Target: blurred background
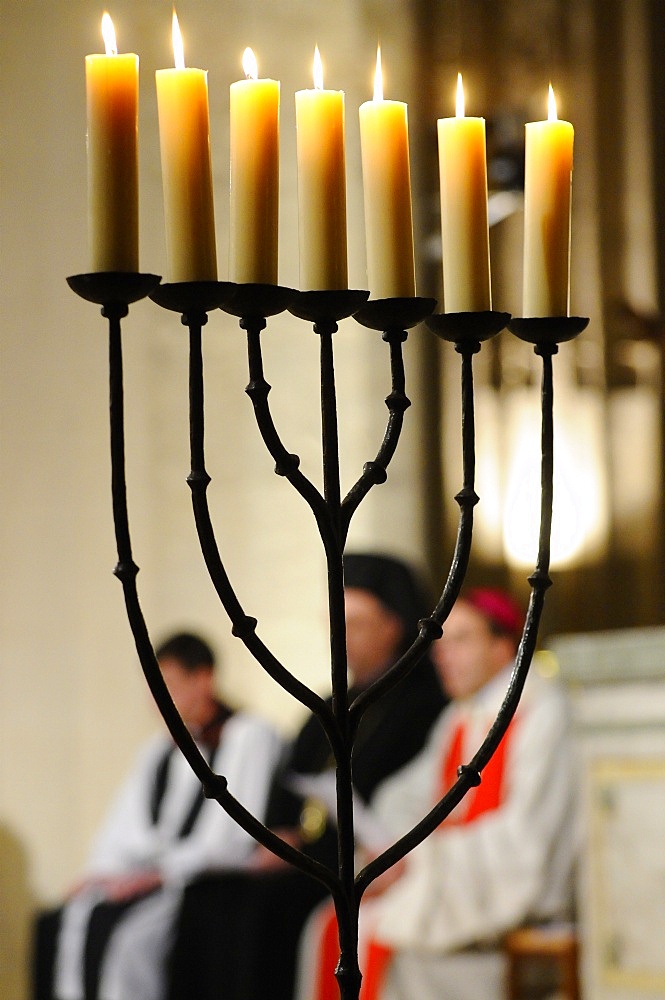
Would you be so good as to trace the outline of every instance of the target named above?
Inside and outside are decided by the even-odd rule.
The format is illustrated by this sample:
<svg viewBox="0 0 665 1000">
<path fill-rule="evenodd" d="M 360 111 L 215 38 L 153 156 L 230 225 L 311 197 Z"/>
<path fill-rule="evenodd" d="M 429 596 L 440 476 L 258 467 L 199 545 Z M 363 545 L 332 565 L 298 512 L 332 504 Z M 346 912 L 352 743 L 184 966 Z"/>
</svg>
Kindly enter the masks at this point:
<svg viewBox="0 0 665 1000">
<path fill-rule="evenodd" d="M 228 87 L 242 76 L 241 52 L 251 44 L 263 75 L 281 80 L 280 283 L 298 287 L 294 91 L 310 86 L 314 44 L 322 50 L 326 86 L 346 91 L 350 287 L 366 285 L 358 107 L 371 97 L 376 45 L 382 43 L 385 97 L 408 101 L 419 294 L 442 298 L 436 118 L 453 115 L 457 71 L 464 73 L 467 113 L 487 118 L 494 307 L 519 315 L 521 309 L 523 124 L 546 117 L 547 84 L 555 85 L 560 116 L 575 124 L 571 312 L 592 318 L 585 334 L 555 357 L 556 458 L 553 575 L 541 635 L 544 646 L 577 634 L 657 628 L 665 623 L 663 483 L 663 360 L 665 281 L 665 88 L 662 55 L 665 6 L 658 0 L 289 0 L 180 0 L 177 6 L 188 64 L 208 69 L 220 277 L 226 277 L 228 237 Z M 58 898 L 75 877 L 106 804 L 142 738 L 158 724 L 137 663 L 115 566 L 108 446 L 106 325 L 96 308 L 70 293 L 64 277 L 87 270 L 84 56 L 101 50 L 101 5 L 85 0 L 0 0 L 2 357 L 1 382 L 2 534 L 0 708 L 0 993 L 9 1000 L 22 997 L 30 916 L 35 907 Z M 302 714 L 234 641 L 203 566 L 191 514 L 188 475 L 186 332 L 175 315 L 141 301 L 124 321 L 128 496 L 140 597 L 155 640 L 180 627 L 201 630 L 218 649 L 225 694 L 271 717 L 287 735 Z M 210 502 L 229 576 L 267 644 L 302 678 L 323 692 L 328 670 L 324 560 L 312 517 L 284 480 L 274 476 L 244 391 L 247 375 L 244 335 L 233 318 L 216 312 L 204 330 Z M 355 519 L 348 547 L 396 553 L 420 568 L 437 594 L 443 585 L 454 544 L 461 474 L 458 355 L 421 326 L 410 333 L 406 348 L 408 410 L 405 432 L 386 485 L 373 490 Z M 511 585 L 525 599 L 536 552 L 539 491 L 539 364 L 529 347 L 505 333 L 485 347 L 476 362 L 478 507 L 470 581 Z M 163 274 L 165 255 L 154 70 L 172 65 L 170 0 L 113 0 L 110 6 L 120 49 L 140 54 L 140 269 Z M 387 350 L 379 336 L 347 320 L 335 338 L 343 483 L 348 488 L 381 443 L 390 386 Z M 320 482 L 317 339 L 304 323 L 279 316 L 264 334 L 265 366 L 276 423 L 307 475 Z"/>
</svg>

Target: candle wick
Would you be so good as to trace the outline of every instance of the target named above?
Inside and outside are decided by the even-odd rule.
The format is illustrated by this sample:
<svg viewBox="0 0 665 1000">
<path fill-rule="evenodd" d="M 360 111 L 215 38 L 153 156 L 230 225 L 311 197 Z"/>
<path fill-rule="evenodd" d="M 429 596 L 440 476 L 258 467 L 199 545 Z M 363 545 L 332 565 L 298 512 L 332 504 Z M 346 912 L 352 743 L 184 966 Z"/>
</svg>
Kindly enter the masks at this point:
<svg viewBox="0 0 665 1000">
<path fill-rule="evenodd" d="M 382 70 L 381 53 L 380 44 L 377 47 L 377 54 L 375 75 L 374 92 L 373 98 L 375 102 L 383 100 L 383 85 Z"/>
</svg>

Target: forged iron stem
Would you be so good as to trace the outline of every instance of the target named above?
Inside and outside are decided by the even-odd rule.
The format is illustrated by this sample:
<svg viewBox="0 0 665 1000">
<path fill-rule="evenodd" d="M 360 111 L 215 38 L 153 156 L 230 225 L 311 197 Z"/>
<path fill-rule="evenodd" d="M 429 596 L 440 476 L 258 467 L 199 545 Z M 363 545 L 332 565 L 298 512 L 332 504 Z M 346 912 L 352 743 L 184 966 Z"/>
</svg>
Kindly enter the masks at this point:
<svg viewBox="0 0 665 1000">
<path fill-rule="evenodd" d="M 353 807 L 352 760 L 353 738 L 348 707 L 348 684 L 343 562 L 344 543 L 341 510 L 337 412 L 332 336 L 338 329 L 335 321 L 317 321 L 313 326 L 320 339 L 321 408 L 324 495 L 330 527 L 328 545 L 324 537 L 327 565 L 333 713 L 341 736 L 341 753 L 335 750 L 336 772 L 338 847 L 338 866 L 341 891 L 335 902 L 339 932 L 340 958 L 336 973 L 342 1000 L 357 999 L 361 978 L 357 953 L 358 931 L 358 905 L 355 888 L 355 841 Z"/>
</svg>

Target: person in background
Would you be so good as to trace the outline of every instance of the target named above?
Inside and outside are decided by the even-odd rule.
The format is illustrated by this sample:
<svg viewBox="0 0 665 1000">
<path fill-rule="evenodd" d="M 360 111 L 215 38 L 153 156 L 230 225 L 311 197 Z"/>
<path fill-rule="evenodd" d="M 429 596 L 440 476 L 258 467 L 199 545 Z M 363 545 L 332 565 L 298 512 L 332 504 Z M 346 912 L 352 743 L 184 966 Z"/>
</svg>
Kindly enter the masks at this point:
<svg viewBox="0 0 665 1000">
<path fill-rule="evenodd" d="M 173 960 L 170 1000 L 292 1000 L 297 948 L 306 917 L 327 893 L 323 886 L 261 849 L 256 850 L 253 872 L 217 879 L 207 878 L 187 889 Z M 427 600 L 411 568 L 391 556 L 360 553 L 344 556 L 347 649 L 352 698 L 385 672 L 410 645 L 417 633 L 417 621 L 429 612 Z M 353 758 L 354 785 L 361 801 L 369 803 L 378 784 L 419 752 L 445 701 L 431 662 L 425 657 L 407 678 L 366 712 L 358 729 Z M 266 823 L 311 856 L 337 870 L 337 842 L 335 822 L 323 800 L 298 788 L 299 780 L 333 774 L 334 761 L 326 735 L 317 718 L 312 715 L 299 732 L 273 785 Z M 232 936 L 226 930 L 232 919 L 236 931 Z"/>
<path fill-rule="evenodd" d="M 236 825 L 216 801 L 206 799 L 198 780 L 168 734 L 159 734 L 142 749 L 97 835 L 82 878 L 61 909 L 41 917 L 36 930 L 34 999 L 44 1000 L 163 1000 L 166 990 L 166 967 L 175 921 L 185 885 L 203 871 L 246 867 L 255 842 Z M 264 817 L 270 783 L 283 746 L 267 722 L 244 712 L 235 712 L 215 696 L 214 653 L 196 634 L 180 633 L 165 641 L 156 651 L 157 660 L 176 707 L 213 769 L 227 778 L 231 792 L 256 816 Z"/>
<path fill-rule="evenodd" d="M 472 789 L 434 833 L 377 883 L 361 905 L 361 967 L 363 971 L 362 1000 L 440 1000 L 501 1000 L 505 997 L 506 973 L 500 943 L 504 934 L 520 925 L 570 919 L 578 832 L 573 742 L 567 701 L 559 684 L 541 677 L 532 669 L 516 713 L 494 756 L 483 770 L 481 785 Z M 432 652 L 441 683 L 452 700 L 433 729 L 424 751 L 380 787 L 372 800 L 373 810 L 386 831 L 386 846 L 416 824 L 455 782 L 459 766 L 471 760 L 485 738 L 506 693 L 522 627 L 522 612 L 508 593 L 484 587 L 469 592 L 456 603 Z M 325 906 L 312 918 L 302 941 L 298 998 L 323 1000 L 337 996 L 333 972 L 337 956 L 325 952 L 326 930 L 334 916 Z"/>
</svg>

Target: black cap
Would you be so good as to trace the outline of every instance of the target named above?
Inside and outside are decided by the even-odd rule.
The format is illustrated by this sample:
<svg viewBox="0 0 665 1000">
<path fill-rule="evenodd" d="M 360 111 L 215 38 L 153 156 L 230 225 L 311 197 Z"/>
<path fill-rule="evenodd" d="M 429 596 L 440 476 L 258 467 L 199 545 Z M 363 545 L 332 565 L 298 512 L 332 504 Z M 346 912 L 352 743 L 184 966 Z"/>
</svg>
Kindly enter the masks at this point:
<svg viewBox="0 0 665 1000">
<path fill-rule="evenodd" d="M 362 589 L 370 592 L 399 617 L 403 623 L 405 633 L 403 647 L 408 647 L 417 635 L 417 622 L 429 612 L 425 593 L 414 571 L 402 561 L 391 556 L 359 553 L 350 553 L 344 556 L 344 586 Z"/>
</svg>

